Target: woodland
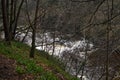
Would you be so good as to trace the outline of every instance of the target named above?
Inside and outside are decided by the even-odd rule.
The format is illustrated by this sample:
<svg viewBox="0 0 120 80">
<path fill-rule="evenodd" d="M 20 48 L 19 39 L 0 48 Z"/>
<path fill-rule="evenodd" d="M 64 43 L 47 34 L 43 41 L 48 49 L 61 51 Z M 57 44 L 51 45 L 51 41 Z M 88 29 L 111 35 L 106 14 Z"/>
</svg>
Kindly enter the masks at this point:
<svg viewBox="0 0 120 80">
<path fill-rule="evenodd" d="M 0 58 L 0 80 L 120 80 L 120 0 L 0 0 Z"/>
</svg>

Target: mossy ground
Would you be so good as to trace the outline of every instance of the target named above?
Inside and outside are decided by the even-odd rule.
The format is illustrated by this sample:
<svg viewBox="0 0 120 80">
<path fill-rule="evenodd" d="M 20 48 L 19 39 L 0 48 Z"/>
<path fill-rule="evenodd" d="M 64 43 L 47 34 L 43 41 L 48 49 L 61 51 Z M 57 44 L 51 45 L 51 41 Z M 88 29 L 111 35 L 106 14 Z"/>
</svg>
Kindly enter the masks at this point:
<svg viewBox="0 0 120 80">
<path fill-rule="evenodd" d="M 29 55 L 30 47 L 29 46 L 20 42 L 14 41 L 10 44 L 12 45 L 8 45 L 3 41 L 1 41 L 0 44 L 0 54 L 5 55 L 7 57 L 16 61 L 16 65 L 15 70 L 19 75 L 27 74 L 31 74 L 32 77 L 33 75 L 33 80 L 78 80 L 78 79 L 70 75 L 63 70 L 62 63 L 61 63 L 55 58 L 54 58 L 47 53 L 43 51 L 40 51 L 36 50 L 35 53 L 35 58 L 31 59 L 30 57 L 29 59 Z"/>
</svg>

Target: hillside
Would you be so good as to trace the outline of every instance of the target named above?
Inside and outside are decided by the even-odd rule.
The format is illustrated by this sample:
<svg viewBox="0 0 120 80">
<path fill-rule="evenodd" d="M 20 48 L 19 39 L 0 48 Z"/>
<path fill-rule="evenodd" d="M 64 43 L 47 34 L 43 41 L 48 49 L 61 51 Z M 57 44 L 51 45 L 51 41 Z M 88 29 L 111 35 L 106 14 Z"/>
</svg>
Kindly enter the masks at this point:
<svg viewBox="0 0 120 80">
<path fill-rule="evenodd" d="M 1 41 L 0 44 L 0 80 L 77 80 L 77 79 L 71 76 L 67 73 L 63 71 L 63 68 L 62 63 L 58 62 L 59 61 L 55 58 L 53 58 L 43 51 L 40 51 L 36 50 L 35 54 L 35 58 L 33 59 L 29 58 L 29 53 L 30 47 L 25 44 L 18 42 L 12 42 L 12 45 L 8 46 L 5 42 Z M 62 66 L 58 66 L 58 64 L 60 65 Z"/>
</svg>

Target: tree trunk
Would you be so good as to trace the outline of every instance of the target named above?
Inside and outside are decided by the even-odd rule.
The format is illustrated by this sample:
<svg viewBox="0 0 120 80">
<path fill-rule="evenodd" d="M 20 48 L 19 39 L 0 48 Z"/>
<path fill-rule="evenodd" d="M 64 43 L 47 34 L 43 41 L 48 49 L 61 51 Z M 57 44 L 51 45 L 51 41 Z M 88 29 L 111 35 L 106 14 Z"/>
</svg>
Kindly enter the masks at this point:
<svg viewBox="0 0 120 80">
<path fill-rule="evenodd" d="M 3 24 L 5 36 L 5 40 L 10 43 L 10 39 L 9 30 L 9 20 L 8 15 L 7 11 L 8 13 L 7 8 L 7 0 L 1 0 L 2 12 L 3 20 Z"/>
<path fill-rule="evenodd" d="M 37 21 L 37 15 L 38 17 L 37 13 L 38 15 L 39 4 L 39 0 L 37 0 L 36 3 L 35 18 L 34 19 L 34 26 L 32 28 L 32 45 L 30 53 L 30 58 L 34 58 L 35 48 L 35 43 L 36 33 Z"/>
<path fill-rule="evenodd" d="M 22 6 L 24 2 L 24 0 L 22 0 L 19 6 L 17 13 L 15 17 L 14 25 L 13 28 L 14 26 L 13 30 L 12 39 L 14 39 L 16 34 L 16 30 L 18 25 L 18 21 L 21 10 Z"/>
</svg>

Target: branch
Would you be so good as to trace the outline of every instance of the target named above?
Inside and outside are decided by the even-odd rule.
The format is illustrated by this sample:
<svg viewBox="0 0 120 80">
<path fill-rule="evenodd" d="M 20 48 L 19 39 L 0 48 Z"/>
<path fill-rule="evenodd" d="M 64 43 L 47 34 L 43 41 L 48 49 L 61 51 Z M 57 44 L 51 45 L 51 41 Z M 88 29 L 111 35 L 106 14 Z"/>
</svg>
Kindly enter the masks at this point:
<svg viewBox="0 0 120 80">
<path fill-rule="evenodd" d="M 94 0 L 87 0 L 83 1 L 83 0 L 82 1 L 78 0 L 69 0 L 73 2 L 85 3 L 83 2 L 87 2 L 96 1 Z"/>
<path fill-rule="evenodd" d="M 91 23 L 86 26 L 82 29 L 79 31 L 82 31 L 88 28 L 90 28 L 95 27 L 91 25 L 102 25 L 107 23 L 111 21 L 117 17 L 120 16 L 120 13 L 118 13 L 118 14 L 114 16 L 110 19 L 100 23 L 95 23 L 93 24 Z"/>
<path fill-rule="evenodd" d="M 104 0 L 99 3 L 101 4 L 98 4 L 98 5 L 93 13 L 90 18 L 89 23 L 91 22 L 94 16 L 101 6 L 104 2 L 106 0 Z"/>
</svg>

